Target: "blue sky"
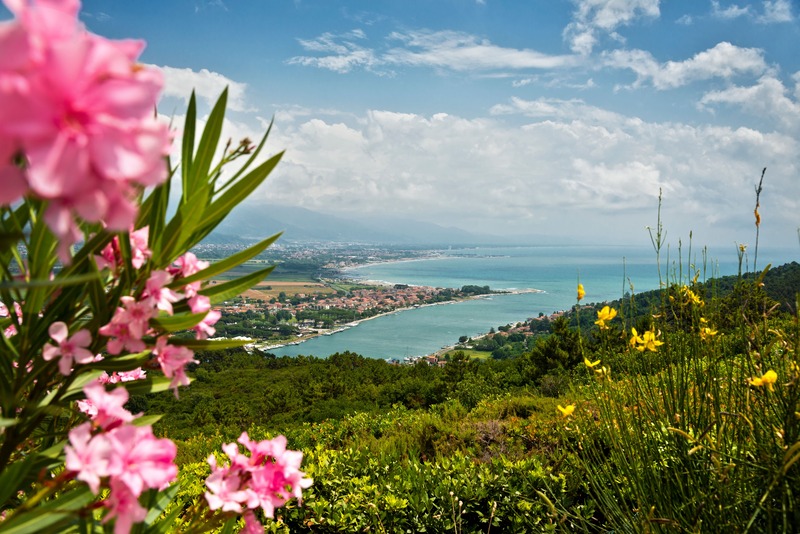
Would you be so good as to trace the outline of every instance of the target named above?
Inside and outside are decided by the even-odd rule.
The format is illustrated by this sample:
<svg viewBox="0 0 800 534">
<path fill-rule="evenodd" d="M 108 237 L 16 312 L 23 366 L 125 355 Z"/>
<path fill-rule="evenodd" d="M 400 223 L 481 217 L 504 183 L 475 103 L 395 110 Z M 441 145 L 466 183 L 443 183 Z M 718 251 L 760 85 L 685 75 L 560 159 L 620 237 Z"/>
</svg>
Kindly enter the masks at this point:
<svg viewBox="0 0 800 534">
<path fill-rule="evenodd" d="M 148 41 L 142 61 L 163 68 L 167 86 L 158 110 L 180 122 L 188 93 L 194 87 L 207 106 L 226 84 L 232 89 L 226 133 L 233 137 L 256 137 L 273 116 L 276 124 L 269 147 L 288 151 L 275 174 L 249 202 L 295 205 L 345 216 L 392 215 L 490 233 L 553 234 L 610 242 L 649 243 L 645 226 L 655 224 L 659 187 L 663 190 L 663 219 L 671 237 L 686 239 L 692 230 L 695 243 L 714 245 L 754 242 L 754 188 L 763 167 L 767 167 L 762 198 L 762 244 L 797 247 L 800 209 L 800 5 L 797 0 L 744 1 L 740 0 L 393 0 L 173 0 L 167 1 L 85 0 L 80 16 L 91 31 L 113 38 L 134 37 Z"/>
</svg>

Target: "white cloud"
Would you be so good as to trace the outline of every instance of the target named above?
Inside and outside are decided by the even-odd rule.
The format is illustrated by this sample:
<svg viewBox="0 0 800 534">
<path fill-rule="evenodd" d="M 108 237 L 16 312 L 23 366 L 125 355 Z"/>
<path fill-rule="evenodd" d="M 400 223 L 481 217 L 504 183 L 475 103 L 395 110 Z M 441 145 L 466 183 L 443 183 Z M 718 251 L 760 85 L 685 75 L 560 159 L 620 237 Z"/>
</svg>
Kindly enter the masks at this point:
<svg viewBox="0 0 800 534">
<path fill-rule="evenodd" d="M 371 70 L 380 63 L 373 51 L 360 45 L 356 42 L 366 39 L 365 33 L 360 28 L 343 34 L 334 34 L 326 32 L 315 39 L 307 40 L 299 40 L 300 45 L 307 51 L 328 54 L 321 57 L 307 56 L 297 56 L 288 60 L 288 64 L 297 64 L 305 66 L 313 66 L 334 71 L 340 73 L 346 73 L 355 68 L 359 67 Z"/>
<path fill-rule="evenodd" d="M 645 239 L 642 227 L 653 224 L 659 187 L 665 192 L 665 221 L 673 235 L 686 235 L 690 229 L 705 242 L 731 243 L 733 238 L 752 231 L 752 183 L 763 165 L 770 167 L 770 191 L 782 191 L 781 195 L 765 196 L 761 205 L 771 205 L 770 229 L 761 228 L 767 234 L 796 227 L 796 202 L 779 201 L 778 197 L 797 198 L 800 142 L 794 136 L 742 128 L 695 126 L 676 123 L 650 123 L 586 104 L 579 100 L 540 99 L 530 101 L 515 99 L 493 108 L 492 118 L 468 119 L 442 113 L 427 115 L 374 110 L 359 116 L 294 113 L 277 122 L 270 146 L 287 148 L 286 157 L 254 201 L 270 201 L 344 215 L 392 215 L 439 222 L 485 232 L 521 231 L 570 234 L 611 239 L 606 233 L 613 228 L 613 238 L 628 242 Z"/>
<path fill-rule="evenodd" d="M 323 68 L 345 74 L 358 67 L 380 74 L 391 74 L 389 68 L 403 66 L 428 67 L 458 71 L 495 71 L 505 69 L 549 69 L 575 65 L 576 57 L 567 55 L 550 55 L 527 49 L 505 48 L 464 32 L 423 30 L 390 33 L 387 40 L 392 43 L 401 42 L 401 46 L 391 46 L 388 50 L 380 51 L 363 46 L 355 41 L 365 39 L 363 32 L 356 30 L 347 34 L 337 35 L 325 33 L 315 39 L 298 41 L 306 51 L 324 54 L 320 56 L 297 56 L 290 59 L 287 63 Z"/>
<path fill-rule="evenodd" d="M 792 79 L 795 83 L 794 93 L 795 97 L 796 100 L 800 101 L 800 70 L 792 75 Z"/>
<path fill-rule="evenodd" d="M 789 0 L 776 0 L 772 1 L 763 1 L 764 9 L 764 13 L 757 18 L 758 22 L 765 23 L 774 23 L 791 22 L 793 18 L 791 6 Z"/>
<path fill-rule="evenodd" d="M 742 7 L 734 4 L 724 7 L 721 6 L 719 0 L 712 0 L 712 16 L 718 18 L 730 20 L 743 16 L 748 15 L 750 12 L 751 7 L 748 5 Z"/>
<path fill-rule="evenodd" d="M 800 132 L 800 77 L 797 72 L 793 77 L 796 83 L 794 90 L 794 101 L 788 94 L 789 92 L 780 80 L 770 75 L 762 76 L 755 85 L 745 87 L 735 86 L 718 91 L 713 91 L 704 95 L 700 102 L 700 106 L 709 106 L 723 104 L 738 106 L 752 114 L 766 117 L 782 128 L 791 131 Z"/>
<path fill-rule="evenodd" d="M 616 50 L 605 54 L 606 65 L 615 68 L 626 68 L 636 72 L 637 78 L 634 87 L 639 86 L 649 80 L 655 88 L 663 90 L 682 86 L 695 81 L 717 78 L 729 78 L 744 74 L 763 74 L 767 69 L 763 51 L 755 48 L 742 48 L 727 42 L 722 42 L 709 49 L 698 53 L 691 58 L 683 61 L 669 61 L 659 64 L 650 53 L 642 50 Z"/>
<path fill-rule="evenodd" d="M 660 16 L 659 0 L 573 0 L 577 7 L 573 15 L 573 21 L 564 29 L 563 36 L 569 43 L 574 52 L 584 55 L 590 54 L 598 42 L 599 34 L 607 34 L 618 41 L 622 38 L 615 31 L 618 27 L 630 25 L 638 18 L 656 18 Z"/>
<path fill-rule="evenodd" d="M 694 21 L 692 16 L 688 14 L 685 14 L 676 20 L 677 25 L 678 24 L 688 26 L 692 25 Z"/>
<path fill-rule="evenodd" d="M 165 81 L 164 96 L 176 97 L 187 102 L 193 89 L 198 98 L 206 101 L 209 105 L 213 105 L 224 89 L 228 86 L 228 108 L 234 111 L 252 111 L 247 105 L 245 95 L 247 84 L 233 81 L 221 74 L 204 69 L 197 71 L 187 68 L 178 68 L 166 66 L 155 66 L 163 73 Z"/>
<path fill-rule="evenodd" d="M 712 0 L 712 16 L 722 19 L 729 20 L 747 16 L 759 23 L 765 24 L 790 22 L 794 19 L 792 12 L 791 4 L 789 0 L 766 0 L 762 2 L 763 10 L 759 13 L 756 7 L 749 5 L 740 6 L 736 4 L 732 4 L 727 6 L 722 6 L 718 0 Z"/>
<path fill-rule="evenodd" d="M 458 71 L 515 69 L 550 69 L 574 64 L 576 58 L 565 55 L 549 55 L 528 49 L 517 49 L 500 47 L 488 41 L 466 33 L 450 31 L 441 31 L 435 32 L 422 30 L 403 33 L 395 32 L 390 35 L 391 40 L 401 41 L 406 46 L 389 50 L 384 56 L 385 61 L 392 64 L 446 68 Z"/>
</svg>

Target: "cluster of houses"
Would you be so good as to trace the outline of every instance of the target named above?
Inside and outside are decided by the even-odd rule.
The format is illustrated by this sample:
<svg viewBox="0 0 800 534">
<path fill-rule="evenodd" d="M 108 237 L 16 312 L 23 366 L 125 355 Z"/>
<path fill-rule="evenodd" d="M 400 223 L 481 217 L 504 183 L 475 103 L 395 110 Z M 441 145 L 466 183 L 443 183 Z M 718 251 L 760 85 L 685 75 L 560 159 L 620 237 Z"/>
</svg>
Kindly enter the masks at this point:
<svg viewBox="0 0 800 534">
<path fill-rule="evenodd" d="M 387 286 L 373 289 L 356 289 L 345 295 L 313 293 L 315 294 L 298 293 L 290 300 L 282 302 L 276 300 L 266 303 L 253 299 L 244 299 L 225 303 L 221 311 L 238 313 L 250 310 L 264 310 L 275 313 L 281 310 L 287 310 L 294 316 L 300 311 L 338 309 L 352 310 L 358 313 L 362 313 L 372 310 L 381 312 L 417 306 L 434 301 L 443 290 L 439 288 L 416 286 Z"/>
</svg>

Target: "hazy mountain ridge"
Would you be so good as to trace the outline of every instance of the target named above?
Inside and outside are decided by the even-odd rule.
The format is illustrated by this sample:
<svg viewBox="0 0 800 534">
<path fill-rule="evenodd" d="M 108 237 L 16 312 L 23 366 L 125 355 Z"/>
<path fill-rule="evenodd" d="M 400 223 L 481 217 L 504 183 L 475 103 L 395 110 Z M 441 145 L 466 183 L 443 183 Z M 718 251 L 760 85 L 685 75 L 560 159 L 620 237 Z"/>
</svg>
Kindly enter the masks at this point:
<svg viewBox="0 0 800 534">
<path fill-rule="evenodd" d="M 256 240 L 283 231 L 282 241 L 317 241 L 379 243 L 405 245 L 467 245 L 490 244 L 530 244 L 534 239 L 537 244 L 562 243 L 558 239 L 547 236 L 533 236 L 525 238 L 472 233 L 459 228 L 447 227 L 432 223 L 396 218 L 349 218 L 317 212 L 303 208 L 274 205 L 240 206 L 229 215 L 205 242 L 246 242 Z"/>
</svg>

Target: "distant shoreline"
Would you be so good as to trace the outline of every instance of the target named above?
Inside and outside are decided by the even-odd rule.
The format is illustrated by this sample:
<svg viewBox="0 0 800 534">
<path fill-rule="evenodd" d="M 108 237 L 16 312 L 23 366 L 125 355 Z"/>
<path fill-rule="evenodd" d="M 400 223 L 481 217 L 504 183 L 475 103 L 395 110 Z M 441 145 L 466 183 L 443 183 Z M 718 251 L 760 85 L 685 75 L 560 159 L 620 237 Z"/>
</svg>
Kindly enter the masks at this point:
<svg viewBox="0 0 800 534">
<path fill-rule="evenodd" d="M 334 335 L 350 328 L 356 327 L 361 323 L 382 317 L 422 308 L 443 305 L 456 304 L 473 300 L 490 298 L 494 296 L 499 296 L 534 293 L 544 293 L 543 290 L 535 289 L 513 290 L 493 290 L 498 292 L 472 296 L 452 300 L 418 305 L 399 308 L 354 321 L 335 328 L 317 332 L 296 340 L 289 342 L 275 345 L 263 346 L 255 344 L 256 348 L 266 351 L 281 348 L 288 346 L 296 346 L 315 338 L 325 335 Z M 428 356 L 442 353 L 455 347 L 455 345 L 444 347 L 424 356 Z M 480 339 L 489 333 L 483 333 L 473 337 L 473 339 Z"/>
</svg>

